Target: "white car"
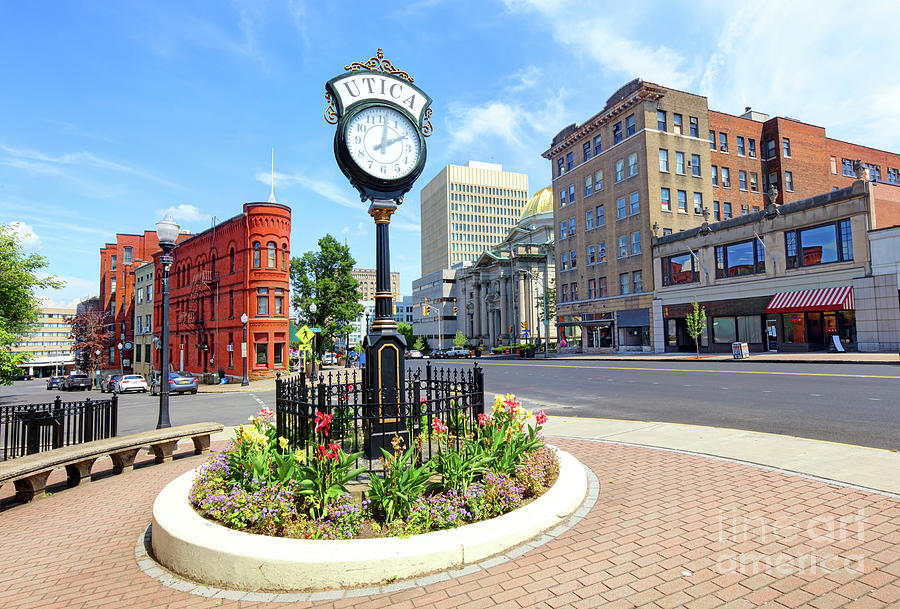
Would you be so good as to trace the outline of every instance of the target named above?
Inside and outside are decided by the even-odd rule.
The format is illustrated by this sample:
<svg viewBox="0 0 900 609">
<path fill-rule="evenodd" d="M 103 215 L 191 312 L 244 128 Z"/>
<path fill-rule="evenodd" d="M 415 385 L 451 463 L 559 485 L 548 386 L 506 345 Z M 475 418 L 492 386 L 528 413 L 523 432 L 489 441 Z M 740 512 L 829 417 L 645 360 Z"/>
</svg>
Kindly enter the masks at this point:
<svg viewBox="0 0 900 609">
<path fill-rule="evenodd" d="M 334 353 L 330 352 L 323 353 L 322 362 L 323 365 L 332 365 L 336 364 L 337 359 Z"/>
<path fill-rule="evenodd" d="M 145 393 L 148 391 L 148 386 L 145 378 L 141 375 L 124 375 L 117 380 L 114 387 L 115 393 L 125 393 L 131 391 L 137 391 Z"/>
<path fill-rule="evenodd" d="M 449 358 L 468 358 L 470 355 L 470 351 L 466 348 L 457 346 L 450 349 L 445 352 L 444 357 Z"/>
</svg>

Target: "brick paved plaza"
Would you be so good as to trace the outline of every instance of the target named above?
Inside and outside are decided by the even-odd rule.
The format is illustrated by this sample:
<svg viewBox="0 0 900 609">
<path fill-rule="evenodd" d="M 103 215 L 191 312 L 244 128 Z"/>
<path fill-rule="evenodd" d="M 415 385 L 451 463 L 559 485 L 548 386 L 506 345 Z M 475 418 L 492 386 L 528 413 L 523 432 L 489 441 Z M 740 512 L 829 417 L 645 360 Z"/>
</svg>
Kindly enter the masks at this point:
<svg viewBox="0 0 900 609">
<path fill-rule="evenodd" d="M 33 504 L 8 507 L 12 484 L 0 489 L 6 508 L 0 515 L 0 606 L 10 609 L 76 607 L 395 607 L 477 608 L 486 607 L 644 607 L 652 608 L 765 607 L 863 608 L 900 606 L 900 499 L 727 461 L 674 452 L 586 440 L 556 440 L 591 469 L 600 481 L 600 495 L 590 513 L 570 530 L 519 557 L 466 576 L 396 592 L 319 602 L 277 603 L 210 598 L 175 590 L 146 575 L 137 565 L 134 547 L 148 525 L 153 498 L 168 481 L 201 462 L 182 445 L 183 457 L 165 465 L 150 465 L 153 459 L 142 453 L 135 472 L 103 478 L 104 465 L 98 461 L 94 483 L 60 492 Z M 64 482 L 64 473 L 57 471 L 50 482 Z"/>
</svg>

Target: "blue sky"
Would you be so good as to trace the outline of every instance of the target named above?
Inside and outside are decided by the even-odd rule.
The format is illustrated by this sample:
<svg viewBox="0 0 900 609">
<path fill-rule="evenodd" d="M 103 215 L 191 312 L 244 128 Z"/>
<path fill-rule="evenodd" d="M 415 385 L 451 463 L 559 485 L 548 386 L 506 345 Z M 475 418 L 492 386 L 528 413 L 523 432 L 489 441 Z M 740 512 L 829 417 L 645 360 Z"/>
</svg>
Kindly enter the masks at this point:
<svg viewBox="0 0 900 609">
<path fill-rule="evenodd" d="M 332 148 L 334 127 L 324 122 L 324 83 L 350 62 L 366 60 L 380 47 L 396 66 L 409 72 L 433 99 L 435 134 L 427 140 L 429 164 L 391 224 L 392 269 L 400 272 L 404 294 L 419 273 L 419 189 L 447 163 L 463 164 L 470 159 L 500 163 L 508 170 L 527 172 L 532 193 L 550 183 L 550 164 L 539 156 L 558 129 L 596 114 L 613 91 L 635 76 L 708 96 L 710 108 L 738 114 L 748 105 L 772 115 L 789 116 L 826 127 L 829 136 L 893 151 L 900 151 L 900 78 L 895 67 L 900 45 L 894 29 L 900 18 L 900 3 L 821 3 L 641 2 L 611 14 L 597 2 L 507 0 L 390 2 L 158 2 L 0 2 L 0 224 L 18 222 L 28 248 L 50 258 L 50 272 L 67 280 L 67 288 L 46 296 L 67 305 L 98 292 L 99 248 L 117 233 L 150 230 L 168 209 L 185 228 L 198 231 L 239 213 L 244 202 L 268 199 L 271 148 L 275 148 L 276 198 L 293 209 L 292 252 L 301 255 L 326 233 L 347 241 L 359 266 L 375 266 L 373 221 L 335 164 Z"/>
</svg>

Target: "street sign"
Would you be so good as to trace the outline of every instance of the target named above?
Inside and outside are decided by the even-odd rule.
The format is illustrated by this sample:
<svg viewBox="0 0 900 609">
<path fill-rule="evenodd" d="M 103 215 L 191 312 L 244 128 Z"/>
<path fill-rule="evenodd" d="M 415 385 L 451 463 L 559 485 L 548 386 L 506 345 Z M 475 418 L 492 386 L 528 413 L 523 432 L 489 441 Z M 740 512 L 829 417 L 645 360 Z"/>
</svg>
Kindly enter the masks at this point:
<svg viewBox="0 0 900 609">
<path fill-rule="evenodd" d="M 528 338 L 529 336 L 529 330 L 525 329 L 522 332 L 523 338 Z"/>
<path fill-rule="evenodd" d="M 305 351 L 312 352 L 312 348 L 311 344 L 307 343 L 300 343 L 300 344 L 297 349 L 299 351 Z"/>
<path fill-rule="evenodd" d="M 295 336 L 299 339 L 301 343 L 310 343 L 314 335 L 314 331 L 307 326 L 303 325 L 297 332 Z"/>
</svg>

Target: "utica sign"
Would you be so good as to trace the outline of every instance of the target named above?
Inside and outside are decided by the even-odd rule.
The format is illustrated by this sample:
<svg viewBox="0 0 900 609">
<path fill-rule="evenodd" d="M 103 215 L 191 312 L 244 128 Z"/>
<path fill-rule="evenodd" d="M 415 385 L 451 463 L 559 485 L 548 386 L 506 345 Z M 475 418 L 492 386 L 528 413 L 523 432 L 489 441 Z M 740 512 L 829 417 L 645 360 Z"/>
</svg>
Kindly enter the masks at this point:
<svg viewBox="0 0 900 609">
<path fill-rule="evenodd" d="M 343 115 L 348 107 L 356 103 L 367 100 L 374 100 L 396 104 L 405 107 L 421 124 L 425 111 L 432 101 L 424 92 L 404 79 L 379 72 L 359 71 L 332 78 L 326 85 L 327 89 L 332 92 L 337 105 L 337 112 L 339 116 Z"/>
</svg>

